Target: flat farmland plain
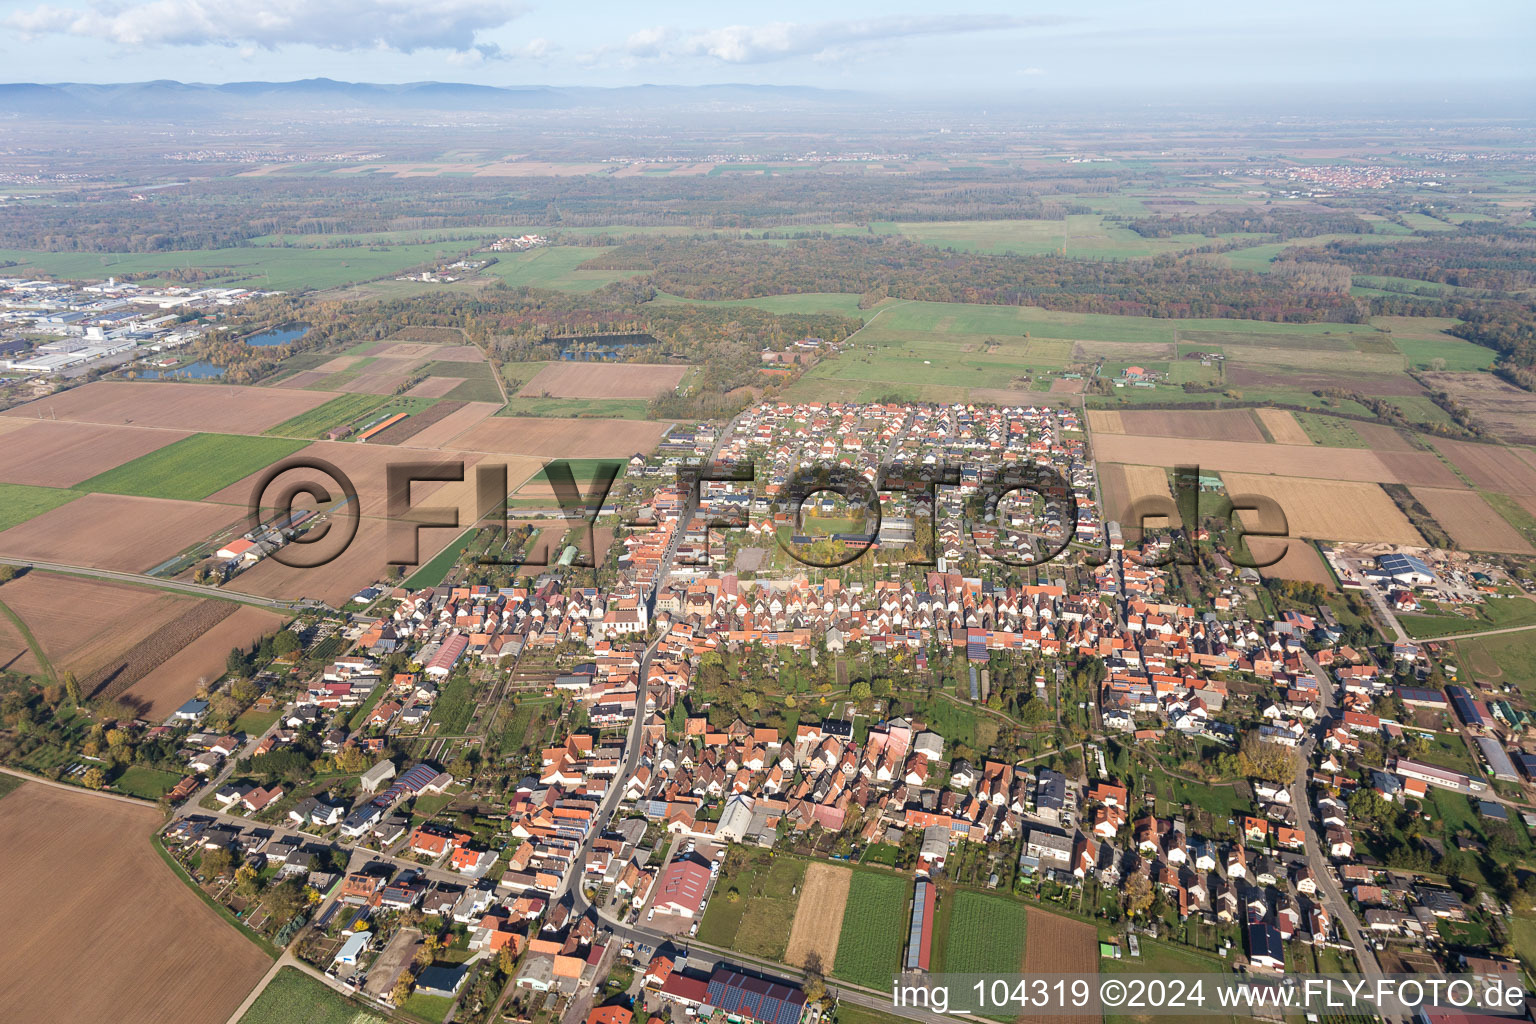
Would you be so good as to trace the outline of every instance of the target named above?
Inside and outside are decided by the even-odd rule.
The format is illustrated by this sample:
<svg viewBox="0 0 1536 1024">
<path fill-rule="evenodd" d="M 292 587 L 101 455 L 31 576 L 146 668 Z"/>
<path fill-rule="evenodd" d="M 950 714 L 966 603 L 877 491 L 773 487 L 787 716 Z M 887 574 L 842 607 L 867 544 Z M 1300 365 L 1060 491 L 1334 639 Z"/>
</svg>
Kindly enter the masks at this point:
<svg viewBox="0 0 1536 1024">
<path fill-rule="evenodd" d="M 1510 443 L 1536 444 L 1536 395 L 1518 388 L 1488 373 L 1431 372 L 1422 375 L 1430 386 L 1443 390 L 1502 439 Z"/>
<path fill-rule="evenodd" d="M 1302 540 L 1293 538 L 1288 540 L 1251 538 L 1247 542 L 1250 550 L 1258 561 L 1266 562 L 1278 555 L 1280 559 L 1272 565 L 1258 570 L 1263 576 L 1321 585 L 1331 592 L 1336 589 L 1333 579 L 1321 557 L 1314 546 Z"/>
<path fill-rule="evenodd" d="M 426 427 L 402 443 L 402 446 L 409 447 L 436 449 L 483 420 L 495 414 L 499 407 L 496 403 L 470 402 L 463 405 L 441 420 Z M 461 382 L 451 378 L 428 378 L 450 380 L 454 387 Z"/>
<path fill-rule="evenodd" d="M 1172 498 L 1166 470 L 1160 467 L 1123 465 L 1108 463 L 1100 463 L 1099 470 L 1105 518 L 1125 523 L 1136 501 L 1144 497 L 1157 496 Z"/>
<path fill-rule="evenodd" d="M 1356 542 L 1378 542 L 1423 546 L 1425 542 L 1384 490 L 1372 483 L 1343 480 L 1327 480 L 1224 472 L 1222 476 L 1228 494 L 1235 500 L 1244 495 L 1261 495 L 1275 501 L 1286 515 L 1289 536 Z M 1243 513 L 1244 524 L 1253 529 L 1267 528 L 1274 524 L 1258 522 L 1255 515 Z"/>
<path fill-rule="evenodd" d="M 69 420 L 88 423 L 121 424 L 229 434 L 257 434 L 338 396 L 333 392 L 186 383 L 159 383 L 136 381 L 97 381 L 5 411 L 0 416 Z"/>
<path fill-rule="evenodd" d="M 1002 897 L 960 890 L 951 895 L 950 925 L 944 953 L 943 971 L 957 973 L 986 973 L 1004 975 L 1016 974 L 1022 969 L 1027 937 L 1025 907 L 1021 902 Z"/>
<path fill-rule="evenodd" d="M 160 564 L 196 542 L 244 519 L 244 510 L 225 505 L 108 494 L 89 494 L 0 533 L 0 554 L 43 561 L 131 572 L 142 571 Z"/>
<path fill-rule="evenodd" d="M 0 599 L 25 621 L 57 672 L 73 671 L 85 686 L 91 674 L 198 602 L 197 598 L 108 581 L 42 572 L 34 570 L 5 585 Z M 19 636 L 0 647 L 0 664 L 31 674 L 41 670 Z"/>
<path fill-rule="evenodd" d="M 668 423 L 604 419 L 568 419 L 513 417 L 495 417 L 480 422 L 442 446 L 446 449 L 551 458 L 627 457 L 637 452 L 646 452 L 654 448 L 666 431 Z"/>
<path fill-rule="evenodd" d="M 269 437 L 198 433 L 80 482 L 81 490 L 193 501 L 201 499 L 237 480 L 261 471 L 304 447 L 304 441 Z"/>
<path fill-rule="evenodd" d="M 46 1024 L 109 1020 L 121 1024 L 223 1024 L 271 965 L 271 960 L 192 893 L 156 854 L 149 838 L 162 817 L 154 808 L 28 782 L 0 801 L 0 870 L 12 880 L 29 879 L 31 884 L 12 885 L 0 906 L 0 934 L 9 935 L 0 976 L 0 998 L 10 1019 Z M 82 927 L 89 930 L 90 955 L 82 955 Z M 67 983 L 60 975 L 67 962 Z"/>
<path fill-rule="evenodd" d="M 107 426 L 59 420 L 41 420 L 25 423 L 6 433 L 6 441 L 0 448 L 0 481 L 51 487 L 68 487 L 190 436 L 182 431 Z"/>
<path fill-rule="evenodd" d="M 1022 969 L 1026 976 L 1048 973 L 1081 974 L 1086 975 L 1098 973 L 1097 929 L 1091 924 L 1074 920 L 1030 907 L 1026 909 L 1028 938 Z M 1043 1016 L 1020 1016 L 1020 1024 L 1099 1024 L 1098 1014 L 1074 1014 Z"/>
<path fill-rule="evenodd" d="M 441 398 L 458 386 L 462 383 L 461 379 L 445 377 L 427 377 L 407 391 L 407 395 L 415 397 Z"/>
<path fill-rule="evenodd" d="M 159 720 L 192 697 L 202 683 L 215 681 L 223 675 L 231 648 L 248 648 L 264 635 L 275 632 L 288 621 L 287 616 L 247 605 L 236 608 L 233 612 L 130 686 L 124 693 L 136 704 L 145 706 L 149 717 Z"/>
<path fill-rule="evenodd" d="M 1170 445 L 1168 438 L 1106 433 L 1094 436 L 1095 457 L 1100 461 L 1170 467 L 1181 465 L 1197 465 L 1204 471 L 1267 472 L 1279 475 L 1371 482 L 1401 482 L 1398 473 L 1391 471 L 1375 453 L 1361 449 L 1322 448 L 1311 446 L 1189 439 Z M 1424 457 L 1420 461 L 1437 461 L 1431 452 L 1407 453 Z"/>
<path fill-rule="evenodd" d="M 899 968 L 902 948 L 906 940 L 912 884 L 908 878 L 869 871 L 856 871 L 851 883 L 832 973 L 849 981 L 886 992 Z"/>
<path fill-rule="evenodd" d="M 824 968 L 834 962 L 853 873 L 849 869 L 818 862 L 808 866 L 783 961 L 793 966 L 803 967 L 809 954 L 818 956 Z"/>
<path fill-rule="evenodd" d="M 1312 445 L 1313 441 L 1300 424 L 1293 413 L 1287 410 L 1279 409 L 1258 408 L 1253 411 L 1269 432 L 1275 443 L 1290 445 Z"/>
<path fill-rule="evenodd" d="M 690 367 L 683 365 L 643 364 L 564 361 L 549 363 L 525 385 L 518 394 L 524 397 L 546 396 L 560 398 L 625 398 L 648 399 L 676 388 Z"/>
<path fill-rule="evenodd" d="M 1262 443 L 1265 439 L 1249 411 L 1240 410 L 1127 410 L 1115 412 L 1092 411 L 1088 413 L 1090 424 L 1095 431 L 1120 434 Z"/>
<path fill-rule="evenodd" d="M 1477 488 L 1515 495 L 1536 495 L 1536 466 L 1520 458 L 1516 450 L 1490 445 L 1438 439 L 1433 442 Z"/>
<path fill-rule="evenodd" d="M 1410 491 L 1431 515 L 1450 535 L 1462 550 L 1517 554 L 1532 554 L 1533 550 L 1530 544 L 1512 525 L 1496 512 L 1480 494 L 1469 490 L 1449 490 L 1414 486 Z"/>
<path fill-rule="evenodd" d="M 365 586 L 381 579 L 393 568 L 388 559 L 394 551 L 411 552 L 409 527 L 402 524 L 404 540 L 397 542 L 390 537 L 385 520 L 366 516 L 360 520 L 357 534 L 346 550 L 324 565 L 314 568 L 298 568 L 283 565 L 272 559 L 267 559 L 238 576 L 232 587 L 248 594 L 289 599 L 316 598 L 338 608 Z M 416 531 L 418 564 L 423 564 L 461 536 L 466 528 L 441 528 L 425 527 Z"/>
</svg>

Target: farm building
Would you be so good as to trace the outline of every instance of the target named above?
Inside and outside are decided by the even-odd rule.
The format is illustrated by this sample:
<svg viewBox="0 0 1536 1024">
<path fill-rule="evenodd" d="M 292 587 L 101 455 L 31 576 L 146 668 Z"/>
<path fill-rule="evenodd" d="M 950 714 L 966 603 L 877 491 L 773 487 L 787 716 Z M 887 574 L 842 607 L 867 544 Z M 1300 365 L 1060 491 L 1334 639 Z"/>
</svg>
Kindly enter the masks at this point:
<svg viewBox="0 0 1536 1024">
<path fill-rule="evenodd" d="M 1247 930 L 1250 962 L 1257 967 L 1283 971 L 1284 967 L 1283 944 L 1278 930 L 1272 925 L 1260 920 L 1249 923 Z"/>
<path fill-rule="evenodd" d="M 1518 782 L 1518 777 L 1514 765 L 1505 750 L 1492 737 L 1477 737 L 1476 741 L 1483 757 L 1494 778 L 1501 781 Z"/>
<path fill-rule="evenodd" d="M 1410 586 L 1426 586 L 1434 583 L 1437 577 L 1433 570 L 1421 559 L 1415 556 L 1406 554 L 1390 554 L 1377 557 L 1374 575 Z"/>
<path fill-rule="evenodd" d="M 360 782 L 363 789 L 368 792 L 376 792 L 381 785 L 395 776 L 396 772 L 395 764 L 388 760 L 384 760 L 375 765 L 360 776 Z"/>
<path fill-rule="evenodd" d="M 805 995 L 801 990 L 786 983 L 752 976 L 726 968 L 718 968 L 710 977 L 707 987 L 707 1005 L 733 1016 L 766 1024 L 797 1024 L 805 1009 Z"/>
<path fill-rule="evenodd" d="M 1397 694 L 1407 707 L 1424 707 L 1443 710 L 1448 707 L 1447 699 L 1442 691 L 1435 689 L 1400 687 Z"/>
<path fill-rule="evenodd" d="M 1445 688 L 1458 717 L 1468 727 L 1480 729 L 1487 728 L 1489 723 L 1480 701 L 1475 700 L 1470 692 L 1464 686 L 1452 685 Z"/>
<path fill-rule="evenodd" d="M 936 898 L 934 884 L 926 878 L 919 878 L 916 883 L 904 969 L 909 972 L 919 971 L 927 972 L 930 967 L 933 925 Z"/>
<path fill-rule="evenodd" d="M 689 856 L 672 861 L 662 876 L 658 885 L 654 908 L 657 912 L 693 918 L 701 912 L 711 873 L 709 867 L 695 857 Z"/>
<path fill-rule="evenodd" d="M 452 674 L 453 669 L 468 647 L 468 638 L 460 633 L 447 638 L 425 667 L 424 673 L 442 680 Z"/>
<path fill-rule="evenodd" d="M 1439 787 L 1462 792 L 1479 792 L 1487 789 L 1487 784 L 1481 780 L 1471 778 L 1461 773 L 1430 764 L 1405 758 L 1397 758 L 1394 770 L 1405 778 L 1414 779 Z"/>
<path fill-rule="evenodd" d="M 411 768 L 378 797 L 372 802 L 381 807 L 387 807 L 408 796 L 414 796 L 429 790 L 441 791 L 451 784 L 452 777 L 438 771 L 429 765 L 422 763 Z"/>
<path fill-rule="evenodd" d="M 1513 758 L 1528 779 L 1536 780 L 1536 755 L 1521 750 L 1513 751 Z"/>
<path fill-rule="evenodd" d="M 349 965 L 356 964 L 358 956 L 368 948 L 372 938 L 372 933 L 367 931 L 358 931 L 349 936 L 335 955 L 334 962 Z"/>
</svg>

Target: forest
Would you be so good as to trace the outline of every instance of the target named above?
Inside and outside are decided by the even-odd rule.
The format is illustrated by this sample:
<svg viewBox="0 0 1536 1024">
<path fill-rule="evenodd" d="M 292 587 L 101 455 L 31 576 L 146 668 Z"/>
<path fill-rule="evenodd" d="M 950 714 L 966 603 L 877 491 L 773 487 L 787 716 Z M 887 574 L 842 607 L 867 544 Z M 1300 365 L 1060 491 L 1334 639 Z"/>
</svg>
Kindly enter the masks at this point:
<svg viewBox="0 0 1536 1024">
<path fill-rule="evenodd" d="M 1369 315 L 1368 305 L 1349 296 L 1347 280 L 1324 274 L 1263 274 L 1227 268 L 1214 262 L 1170 256 L 1138 261 L 1093 261 L 1054 256 L 995 256 L 948 252 L 889 236 L 826 236 L 783 244 L 682 238 L 653 238 L 634 241 L 582 265 L 586 269 L 651 267 L 644 281 L 663 292 L 700 300 L 743 299 L 788 293 L 847 292 L 864 294 L 867 305 L 886 297 L 928 301 L 1037 306 L 1060 311 L 1162 317 L 1228 317 L 1284 322 L 1363 322 Z"/>
<path fill-rule="evenodd" d="M 226 381 L 251 383 L 272 373 L 286 359 L 301 351 L 328 351 L 361 341 L 380 340 L 411 326 L 461 327 L 470 341 L 483 346 L 497 363 L 556 359 L 570 338 L 625 334 L 650 335 L 656 344 L 635 352 L 636 359 L 650 362 L 672 360 L 700 365 L 696 388 L 690 396 L 667 396 L 667 415 L 714 415 L 748 399 L 745 393 L 722 405 L 722 397 L 740 387 L 768 383 L 761 373 L 760 351 L 810 337 L 838 343 L 863 326 L 861 319 L 830 314 L 776 314 L 754 308 L 650 303 L 655 291 L 643 285 L 617 283 L 585 295 L 495 284 L 472 293 L 440 292 L 369 303 L 306 300 L 282 295 L 255 303 L 238 322 L 199 341 L 196 355 L 226 368 Z M 304 337 L 288 345 L 255 347 L 238 340 L 254 326 L 287 321 L 300 313 L 312 325 Z"/>
<path fill-rule="evenodd" d="M 582 176 L 557 178 L 416 180 L 379 176 L 203 179 L 151 193 L 100 187 L 52 197 L 48 202 L 10 206 L 0 221 L 0 248 L 56 251 L 145 252 L 233 247 L 267 236 L 289 236 L 306 246 L 326 236 L 385 231 L 430 231 L 451 228 L 525 225 L 557 229 L 612 225 L 709 229 L 778 228 L 841 222 L 1018 219 L 1057 219 L 1088 208 L 1062 197 L 1076 191 L 1108 191 L 1122 180 L 1108 172 L 1075 172 L 1041 176 L 1000 169 L 962 173 L 939 172 L 901 177 L 788 177 L 739 175 L 649 179 L 640 177 Z"/>
<path fill-rule="evenodd" d="M 1346 263 L 1357 274 L 1399 277 L 1497 293 L 1516 293 L 1536 286 L 1536 235 L 1527 229 L 1488 230 L 1485 225 L 1476 231 L 1430 233 L 1413 240 L 1387 245 L 1350 241 L 1334 241 L 1318 249 L 1293 251 L 1296 259 Z"/>
</svg>

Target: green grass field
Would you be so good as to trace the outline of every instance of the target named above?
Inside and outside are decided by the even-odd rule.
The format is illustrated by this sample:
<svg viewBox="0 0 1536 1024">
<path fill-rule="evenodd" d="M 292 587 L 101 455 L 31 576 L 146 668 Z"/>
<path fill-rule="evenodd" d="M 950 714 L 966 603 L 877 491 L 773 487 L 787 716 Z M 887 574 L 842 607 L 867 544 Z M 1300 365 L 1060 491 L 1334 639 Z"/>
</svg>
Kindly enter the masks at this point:
<svg viewBox="0 0 1536 1024">
<path fill-rule="evenodd" d="M 6 483 L 0 483 L 0 530 L 9 529 L 82 496 L 85 492 L 81 490 Z"/>
<path fill-rule="evenodd" d="M 877 310 L 862 310 L 859 306 L 861 296 L 855 293 L 808 293 L 772 296 L 742 300 L 692 300 L 662 293 L 653 302 L 660 305 L 671 304 L 685 304 L 709 306 L 749 306 L 777 314 L 808 313 L 827 313 L 869 319 Z"/>
<path fill-rule="evenodd" d="M 1180 235 L 1163 238 L 1145 238 L 1130 229 L 1107 223 L 1102 213 L 1071 214 L 1061 220 L 997 220 L 953 222 L 877 222 L 870 226 L 878 233 L 898 234 L 922 244 L 948 249 L 993 254 L 1041 255 L 1058 254 L 1077 259 L 1119 259 L 1146 258 L 1164 253 L 1186 251 L 1215 241 L 1203 235 Z M 1256 238 L 1262 236 L 1234 234 L 1221 237 L 1229 239 Z"/>
<path fill-rule="evenodd" d="M 803 883 L 807 862 L 795 857 L 772 856 L 764 852 L 743 850 L 724 868 L 699 929 L 699 941 L 738 950 L 746 954 L 777 960 L 783 956 L 798 904 L 794 891 Z"/>
<path fill-rule="evenodd" d="M 626 280 L 639 275 L 640 271 L 580 270 L 581 264 L 610 252 L 611 247 L 589 246 L 547 246 L 520 253 L 497 253 L 498 262 L 481 273 L 496 277 L 511 285 L 545 288 L 576 292 L 589 292 L 612 282 Z"/>
<path fill-rule="evenodd" d="M 79 484 L 79 490 L 185 500 L 199 500 L 304 448 L 304 442 L 272 438 L 203 433 L 196 434 L 126 463 Z"/>
<path fill-rule="evenodd" d="M 117 778 L 111 784 L 114 791 L 148 800 L 157 800 L 180 782 L 182 776 L 142 766 L 135 765 L 129 767 Z"/>
<path fill-rule="evenodd" d="M 242 1017 L 239 1024 L 385 1024 L 384 1018 L 369 1013 L 358 1004 L 344 997 L 321 982 L 292 967 L 283 967 Z"/>
<path fill-rule="evenodd" d="M 103 280 L 114 274 L 155 273 L 191 268 L 214 272 L 218 276 L 199 282 L 199 286 L 237 286 L 293 291 L 326 289 L 392 275 L 422 264 L 459 257 L 469 246 L 427 244 L 332 248 L 282 248 L 254 246 L 223 249 L 178 251 L 159 253 L 95 253 L 0 250 L 0 260 L 15 261 L 26 272 L 73 280 Z"/>
<path fill-rule="evenodd" d="M 949 897 L 954 904 L 950 911 L 948 935 L 943 952 L 942 971 L 961 973 L 993 973 L 1006 975 L 1017 974 L 1022 969 L 1026 939 L 1026 910 L 1017 900 L 962 890 Z"/>
<path fill-rule="evenodd" d="M 389 400 L 388 396 L 364 394 L 344 394 L 265 431 L 265 436 L 306 438 L 313 439 L 323 438 L 327 431 L 361 417 L 385 404 Z"/>
<path fill-rule="evenodd" d="M 429 721 L 438 726 L 438 733 L 444 735 L 458 735 L 463 733 L 473 715 L 475 704 L 472 685 L 466 676 L 460 675 L 449 679 L 443 686 Z"/>
<path fill-rule="evenodd" d="M 467 530 L 454 542 L 449 544 L 407 578 L 404 585 L 414 589 L 439 586 L 474 538 L 475 531 L 471 528 Z"/>
<path fill-rule="evenodd" d="M 909 925 L 908 906 L 911 896 L 911 882 L 907 878 L 868 871 L 856 871 L 851 883 L 832 974 L 851 982 L 887 992 L 898 969 Z"/>
<path fill-rule="evenodd" d="M 643 399 L 588 399 L 521 397 L 513 396 L 496 414 L 506 416 L 573 418 L 585 417 L 642 420 L 647 418 L 649 403 Z"/>
<path fill-rule="evenodd" d="M 1296 413 L 1295 417 L 1313 442 L 1321 446 L 1348 448 L 1362 448 L 1367 447 L 1347 420 L 1315 413 Z"/>
<path fill-rule="evenodd" d="M 1536 694 L 1536 629 L 1519 632 L 1457 641 L 1456 646 L 1461 658 L 1463 670 L 1469 670 L 1486 682 L 1515 685 L 1528 697 Z"/>
</svg>

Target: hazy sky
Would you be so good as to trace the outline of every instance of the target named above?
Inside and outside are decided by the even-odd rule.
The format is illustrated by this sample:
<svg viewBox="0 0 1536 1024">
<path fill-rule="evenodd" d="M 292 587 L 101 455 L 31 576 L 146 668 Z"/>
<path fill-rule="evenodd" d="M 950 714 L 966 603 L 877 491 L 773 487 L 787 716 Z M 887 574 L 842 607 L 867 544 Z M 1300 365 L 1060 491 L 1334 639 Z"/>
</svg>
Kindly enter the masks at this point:
<svg viewBox="0 0 1536 1024">
<path fill-rule="evenodd" d="M 1257 86 L 1308 87 L 1416 82 L 1464 87 L 1532 81 L 1536 7 L 1528 0 L 1265 0 L 1045 0 L 1035 3 L 774 0 L 758 4 L 512 0 L 0 0 L 0 80 L 116 82 L 163 78 L 191 81 L 284 80 L 321 76 L 354 81 L 467 81 L 489 84 L 775 83 L 886 91 L 978 94 L 1110 90 L 1131 95 L 1222 91 Z"/>
</svg>

